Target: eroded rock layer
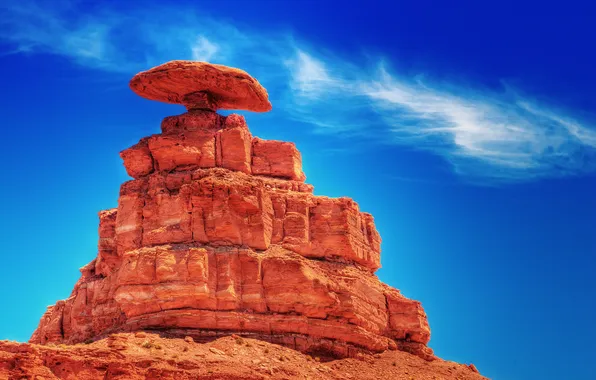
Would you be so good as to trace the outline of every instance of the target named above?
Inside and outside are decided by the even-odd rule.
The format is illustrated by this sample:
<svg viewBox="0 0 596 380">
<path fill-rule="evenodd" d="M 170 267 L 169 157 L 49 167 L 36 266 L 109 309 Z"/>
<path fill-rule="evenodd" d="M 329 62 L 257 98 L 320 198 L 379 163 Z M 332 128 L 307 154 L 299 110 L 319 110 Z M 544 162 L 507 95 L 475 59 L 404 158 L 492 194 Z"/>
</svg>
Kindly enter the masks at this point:
<svg viewBox="0 0 596 380">
<path fill-rule="evenodd" d="M 285 345 L 304 352 L 322 352 L 334 357 L 354 357 L 360 352 L 377 352 L 398 348 L 431 360 L 432 352 L 426 345 L 430 337 L 426 316 L 419 302 L 407 299 L 396 290 L 380 282 L 373 272 L 380 267 L 380 238 L 370 214 L 360 212 L 356 203 L 348 198 L 335 199 L 314 195 L 302 171 L 300 154 L 292 143 L 254 139 L 240 115 L 222 116 L 212 111 L 194 110 L 181 115 L 163 119 L 162 133 L 145 138 L 121 154 L 127 171 L 134 179 L 122 184 L 117 208 L 100 212 L 98 257 L 86 266 L 70 297 L 48 308 L 30 341 L 34 343 L 78 343 L 115 333 L 142 330 L 161 330 L 198 339 L 235 333 Z"/>
</svg>

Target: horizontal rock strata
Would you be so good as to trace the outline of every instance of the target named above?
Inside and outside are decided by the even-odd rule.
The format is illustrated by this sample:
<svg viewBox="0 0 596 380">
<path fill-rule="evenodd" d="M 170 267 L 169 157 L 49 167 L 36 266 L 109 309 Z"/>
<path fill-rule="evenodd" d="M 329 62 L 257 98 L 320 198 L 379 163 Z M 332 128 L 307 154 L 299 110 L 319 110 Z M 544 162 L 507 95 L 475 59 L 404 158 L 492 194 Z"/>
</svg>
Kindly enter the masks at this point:
<svg viewBox="0 0 596 380">
<path fill-rule="evenodd" d="M 380 282 L 373 272 L 380 267 L 380 238 L 371 215 L 360 211 L 357 204 L 349 198 L 336 199 L 314 195 L 312 186 L 305 183 L 300 154 L 293 143 L 263 140 L 252 136 L 243 117 L 238 115 L 222 116 L 209 110 L 193 109 L 185 114 L 165 118 L 161 125 L 162 133 L 141 139 L 139 143 L 120 153 L 127 171 L 134 178 L 121 186 L 117 208 L 100 212 L 98 254 L 96 259 L 81 269 L 82 275 L 69 298 L 47 309 L 31 339 L 32 343 L 78 343 L 120 332 L 155 330 L 202 339 L 235 333 L 285 345 L 304 352 L 316 352 L 335 357 L 352 357 L 361 352 L 381 352 L 388 349 L 401 349 L 432 360 L 432 352 L 426 345 L 431 337 L 426 316 L 419 302 L 407 299 L 396 290 Z"/>
</svg>

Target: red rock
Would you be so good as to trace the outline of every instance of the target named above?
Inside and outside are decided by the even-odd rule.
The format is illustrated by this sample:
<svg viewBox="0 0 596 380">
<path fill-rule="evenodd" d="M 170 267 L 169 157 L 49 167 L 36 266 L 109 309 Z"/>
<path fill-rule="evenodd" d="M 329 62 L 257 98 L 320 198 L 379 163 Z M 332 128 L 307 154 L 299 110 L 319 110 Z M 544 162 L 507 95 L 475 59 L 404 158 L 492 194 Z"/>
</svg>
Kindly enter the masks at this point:
<svg viewBox="0 0 596 380">
<path fill-rule="evenodd" d="M 306 177 L 302 171 L 301 155 L 293 143 L 270 140 L 270 141 L 254 138 L 252 144 L 253 151 L 252 170 L 253 174 L 258 175 L 262 175 L 300 181 L 304 181 Z"/>
<path fill-rule="evenodd" d="M 271 110 L 267 92 L 256 80 L 242 70 L 203 62 L 183 61 L 171 61 L 135 75 L 130 82 L 130 88 L 139 95 L 148 99 L 184 105 L 190 110 L 195 109 L 206 109 L 210 110 L 225 109 L 247 110 L 258 112 L 266 112 Z"/>
<path fill-rule="evenodd" d="M 134 180 L 123 184 L 120 190 L 120 196 L 118 200 L 118 210 L 116 218 L 115 235 L 115 241 L 117 250 L 120 255 L 126 250 L 136 248 L 141 246 L 143 217 L 144 195 L 139 188 L 145 184 L 147 180 Z"/>
<path fill-rule="evenodd" d="M 112 209 L 103 211 L 99 212 L 100 221 L 99 234 L 98 253 L 97 260 L 95 265 L 96 273 L 107 277 L 110 274 L 120 266 L 121 258 L 118 254 L 115 240 L 116 232 L 115 230 L 116 224 L 117 209 Z"/>
<path fill-rule="evenodd" d="M 254 177 L 240 176 L 222 169 L 214 169 L 193 180 L 193 171 L 163 174 L 155 173 L 141 179 L 127 182 L 122 186 L 119 207 L 124 216 L 116 219 L 116 242 L 121 242 L 117 250 L 121 254 L 127 250 L 149 245 L 189 242 L 195 241 L 213 246 L 246 246 L 259 250 L 267 249 L 272 242 L 307 257 L 324 258 L 332 261 L 353 262 L 373 270 L 380 267 L 380 239 L 369 214 L 361 213 L 355 203 L 347 198 L 333 199 L 325 197 L 313 196 L 310 192 L 277 190 L 270 190 L 276 183 L 266 179 L 255 182 Z"/>
<path fill-rule="evenodd" d="M 314 206 L 310 211 L 311 250 L 307 256 L 312 257 L 322 257 L 333 258 L 338 257 L 361 264 L 374 270 L 380 268 L 380 238 L 373 224 L 370 214 L 363 215 L 359 210 L 357 204 L 349 198 L 332 199 L 324 197 L 316 197 Z"/>
<path fill-rule="evenodd" d="M 186 192 L 171 193 L 157 185 L 144 194 L 144 204 L 142 207 L 142 246 L 148 246 L 169 243 L 191 242 L 193 239 L 191 227 L 190 200 L 190 195 Z M 151 180 L 149 184 L 151 187 Z"/>
<path fill-rule="evenodd" d="M 420 303 L 416 301 L 412 301 L 405 298 L 395 291 L 389 291 L 385 293 L 387 301 L 389 316 L 389 325 L 392 330 L 393 338 L 420 343 L 427 344 L 430 339 L 430 331 L 425 314 Z"/>
<path fill-rule="evenodd" d="M 229 245 L 246 246 L 262 250 L 267 249 L 271 240 L 272 207 L 270 199 L 265 189 L 251 186 L 245 183 L 227 183 L 212 177 L 206 177 L 183 188 L 191 193 L 193 229 L 193 236 L 196 241 L 214 246 Z"/>
<path fill-rule="evenodd" d="M 181 336 L 191 336 L 195 330 L 225 333 L 250 331 L 258 336 L 274 334 L 296 334 L 309 339 L 308 349 L 326 339 L 346 345 L 345 353 L 352 355 L 362 351 L 383 351 L 395 344 L 392 339 L 427 343 L 429 330 L 419 303 L 407 299 L 380 283 L 371 273 L 350 265 L 311 260 L 275 245 L 259 254 L 250 249 L 226 248 L 216 249 L 199 245 L 181 244 L 141 248 L 125 252 L 119 271 L 104 278 L 93 275 L 93 262 L 72 296 L 57 308 L 48 311 L 31 341 L 36 343 L 57 342 L 76 343 L 102 335 L 106 327 L 103 323 L 97 324 L 91 316 L 100 315 L 111 322 L 109 331 L 131 331 L 150 328 L 171 329 Z M 68 329 L 60 322 L 69 321 Z M 113 315 L 105 315 L 106 310 L 112 311 Z"/>
<path fill-rule="evenodd" d="M 112 334 L 105 338 L 86 344 L 56 347 L 0 341 L 0 379 L 71 379 L 84 380 L 107 379 L 188 379 L 302 379 L 354 379 L 365 380 L 388 379 L 445 379 L 476 380 L 487 379 L 465 366 L 438 359 L 430 362 L 401 351 L 389 351 L 374 356 L 362 355 L 359 360 L 347 359 L 326 362 L 329 358 L 321 353 L 346 348 L 325 340 L 316 348 L 322 351 L 310 351 L 311 356 L 294 350 L 304 351 L 310 342 L 306 338 L 287 336 L 269 336 L 267 341 L 258 341 L 249 333 L 225 337 L 201 337 L 200 342 L 188 336 L 184 339 L 168 336 L 166 332 L 158 334 L 146 332 Z M 316 356 L 321 361 L 315 361 L 312 356 Z"/>
<path fill-rule="evenodd" d="M 39 325 L 30 338 L 30 342 L 35 342 L 40 344 L 44 344 L 50 342 L 59 342 L 64 339 L 63 326 L 63 314 L 65 301 L 59 301 L 54 305 L 48 306 L 40 321 Z"/>
<path fill-rule="evenodd" d="M 191 134 L 205 130 L 218 130 L 222 128 L 225 123 L 226 117 L 213 112 L 200 110 L 193 110 L 180 115 L 165 117 L 161 124 L 161 130 L 164 135 L 182 135 Z"/>
<path fill-rule="evenodd" d="M 200 167 L 208 168 L 216 166 L 216 135 L 225 123 L 225 117 L 219 115 L 212 112 L 200 111 L 193 111 L 184 114 L 165 118 L 162 123 L 162 134 L 154 135 L 148 139 L 148 147 L 155 163 L 155 171 L 171 171 L 177 169 Z"/>
<path fill-rule="evenodd" d="M 215 140 L 212 133 L 206 133 L 204 134 L 190 138 L 177 136 L 157 135 L 150 137 L 148 145 L 156 164 L 156 170 L 163 171 L 170 171 L 176 169 L 188 167 L 215 167 Z"/>
<path fill-rule="evenodd" d="M 305 176 L 302 170 L 300 154 L 293 143 L 270 141 L 253 138 L 246 124 L 244 117 L 234 114 L 224 117 L 212 112 L 201 110 L 194 110 L 184 114 L 165 118 L 162 124 L 162 133 L 141 139 L 139 143 L 121 152 L 122 159 L 129 175 L 137 180 L 155 172 L 163 172 L 182 171 L 200 168 L 220 167 L 245 173 L 304 182 Z"/>
<path fill-rule="evenodd" d="M 223 129 L 219 131 L 216 136 L 217 148 L 217 166 L 232 170 L 240 171 L 249 174 L 251 173 L 251 164 L 252 136 L 248 129 L 245 119 L 241 115 L 232 114 L 226 118 Z"/>
<path fill-rule="evenodd" d="M 69 298 L 47 309 L 31 339 L 32 343 L 77 343 L 109 336 L 113 333 L 157 329 L 172 336 L 191 337 L 197 340 L 237 333 L 332 357 L 355 357 L 367 353 L 399 348 L 429 360 L 435 359 L 427 345 L 431 332 L 425 314 L 419 302 L 407 299 L 396 290 L 381 283 L 373 272 L 380 267 L 380 238 L 371 215 L 360 211 L 358 205 L 349 198 L 335 199 L 312 195 L 312 186 L 304 183 L 300 154 L 294 144 L 253 138 L 242 116 L 232 115 L 225 117 L 204 109 L 205 105 L 256 107 L 258 85 L 241 75 L 231 78 L 232 72 L 212 66 L 176 64 L 137 75 L 131 86 L 148 98 L 186 103 L 192 111 L 164 119 L 161 133 L 144 139 L 121 153 L 127 172 L 134 178 L 121 186 L 117 209 L 100 212 L 98 257 L 81 269 L 81 276 Z M 188 94 L 195 86 L 181 82 L 183 75 L 196 76 L 207 95 Z M 109 346 L 119 350 L 126 345 L 117 338 L 109 338 Z M 239 94 L 237 86 L 243 87 L 247 92 Z"/>
<path fill-rule="evenodd" d="M 31 340 L 38 343 L 57 342 L 75 343 L 102 336 L 107 331 L 131 331 L 148 328 L 168 329 L 191 335 L 196 331 L 223 333 L 249 331 L 263 338 L 272 334 L 302 336 L 305 340 L 300 345 L 309 351 L 327 341 L 334 342 L 328 349 L 331 355 L 354 355 L 363 351 L 382 351 L 392 347 L 400 347 L 430 359 L 432 355 L 425 351 L 429 333 L 425 315 L 419 304 L 387 290 L 369 270 L 379 266 L 379 239 L 369 214 L 361 213 L 355 203 L 347 198 L 333 199 L 311 195 L 312 189 L 297 182 L 257 177 L 221 168 L 171 172 L 156 172 L 122 185 L 118 209 L 100 213 L 100 252 L 97 259 L 87 266 L 71 297 L 45 315 Z"/>
<path fill-rule="evenodd" d="M 135 179 L 149 174 L 154 171 L 154 164 L 152 155 L 148 147 L 148 138 L 144 138 L 139 141 L 139 143 L 121 152 L 120 155 L 124 162 L 124 165 L 128 174 Z"/>
</svg>

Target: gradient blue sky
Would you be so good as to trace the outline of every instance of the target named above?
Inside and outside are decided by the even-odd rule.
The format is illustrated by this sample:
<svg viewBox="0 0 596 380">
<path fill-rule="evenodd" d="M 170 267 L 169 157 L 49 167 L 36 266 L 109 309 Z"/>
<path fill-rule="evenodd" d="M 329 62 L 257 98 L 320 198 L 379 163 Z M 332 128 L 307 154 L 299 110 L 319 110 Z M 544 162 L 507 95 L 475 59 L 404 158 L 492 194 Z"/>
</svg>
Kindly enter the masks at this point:
<svg viewBox="0 0 596 380">
<path fill-rule="evenodd" d="M 79 275 L 78 269 L 96 256 L 98 210 L 116 207 L 119 185 L 128 179 L 117 152 L 156 132 L 163 117 L 183 112 L 183 107 L 152 102 L 137 97 L 128 89 L 128 80 L 137 72 L 172 59 L 195 59 L 241 67 L 256 77 L 269 91 L 274 110 L 267 114 L 245 114 L 254 136 L 295 142 L 302 152 L 305 171 L 317 194 L 353 197 L 364 211 L 372 212 L 383 239 L 381 279 L 424 304 L 432 330 L 431 348 L 444 359 L 475 363 L 482 373 L 494 379 L 594 379 L 596 347 L 596 196 L 596 66 L 594 8 L 589 2 L 501 1 L 470 2 L 396 1 L 305 1 L 115 2 L 1 0 L 0 5 L 0 114 L 4 142 L 0 154 L 3 167 L 0 267 L 0 339 L 27 340 L 48 304 L 67 297 Z"/>
</svg>

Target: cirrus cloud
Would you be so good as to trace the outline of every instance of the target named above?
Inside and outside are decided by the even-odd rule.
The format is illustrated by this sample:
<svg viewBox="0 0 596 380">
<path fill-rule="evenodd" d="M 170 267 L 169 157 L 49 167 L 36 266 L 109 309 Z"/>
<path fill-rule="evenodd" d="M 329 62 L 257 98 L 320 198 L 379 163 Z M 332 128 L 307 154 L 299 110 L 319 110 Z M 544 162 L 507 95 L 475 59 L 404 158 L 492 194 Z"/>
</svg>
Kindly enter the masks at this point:
<svg viewBox="0 0 596 380">
<path fill-rule="evenodd" d="M 78 10 L 76 2 L 53 2 L 51 8 L 32 1 L 21 1 L 14 4 L 0 6 L 0 39 L 9 54 L 53 54 L 65 57 L 82 66 L 107 72 L 131 74 L 172 59 L 195 59 L 241 67 L 257 77 L 269 90 L 274 106 L 282 108 L 287 120 L 311 125 L 314 133 L 332 134 L 342 138 L 365 137 L 379 143 L 413 147 L 444 157 L 462 177 L 486 183 L 527 181 L 542 178 L 583 174 L 596 169 L 596 129 L 591 124 L 505 88 L 498 93 L 451 84 L 447 86 L 392 71 L 388 62 L 379 59 L 374 67 L 362 67 L 327 52 L 320 53 L 324 48 L 276 30 L 264 31 L 232 24 L 193 10 L 168 7 L 140 9 L 124 12 L 114 8 L 85 13 Z"/>
</svg>

